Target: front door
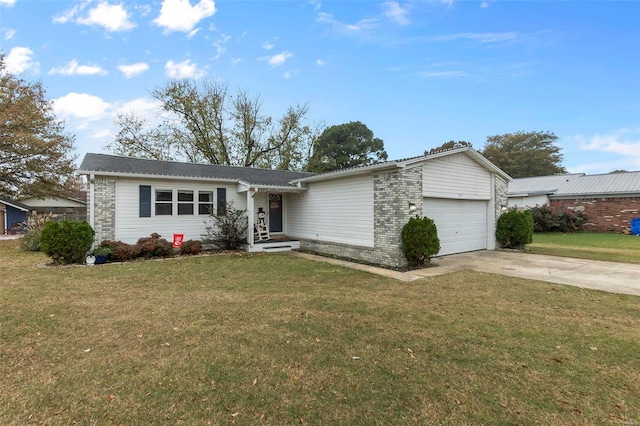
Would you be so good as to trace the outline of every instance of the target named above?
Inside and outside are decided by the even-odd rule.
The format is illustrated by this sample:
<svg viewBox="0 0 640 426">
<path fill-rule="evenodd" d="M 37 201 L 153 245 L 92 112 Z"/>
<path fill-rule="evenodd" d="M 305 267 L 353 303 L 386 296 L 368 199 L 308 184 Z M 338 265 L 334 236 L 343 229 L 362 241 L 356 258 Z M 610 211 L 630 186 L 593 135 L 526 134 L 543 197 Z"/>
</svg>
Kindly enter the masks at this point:
<svg viewBox="0 0 640 426">
<path fill-rule="evenodd" d="M 283 230 L 282 200 L 282 194 L 269 194 L 269 233 L 281 233 Z"/>
</svg>

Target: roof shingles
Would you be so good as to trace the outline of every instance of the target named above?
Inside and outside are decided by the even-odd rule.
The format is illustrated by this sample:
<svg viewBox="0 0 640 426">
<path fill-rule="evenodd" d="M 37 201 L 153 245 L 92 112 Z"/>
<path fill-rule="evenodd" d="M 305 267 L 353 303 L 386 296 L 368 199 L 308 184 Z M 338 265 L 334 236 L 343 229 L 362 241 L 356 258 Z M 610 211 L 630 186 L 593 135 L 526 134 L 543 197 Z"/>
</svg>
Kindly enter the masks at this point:
<svg viewBox="0 0 640 426">
<path fill-rule="evenodd" d="M 80 166 L 80 174 L 124 174 L 165 177 L 184 177 L 196 179 L 242 181 L 252 185 L 279 186 L 294 186 L 290 181 L 314 175 L 310 173 L 286 171 L 222 165 L 215 165 L 161 161 L 103 154 L 87 153 Z"/>
</svg>

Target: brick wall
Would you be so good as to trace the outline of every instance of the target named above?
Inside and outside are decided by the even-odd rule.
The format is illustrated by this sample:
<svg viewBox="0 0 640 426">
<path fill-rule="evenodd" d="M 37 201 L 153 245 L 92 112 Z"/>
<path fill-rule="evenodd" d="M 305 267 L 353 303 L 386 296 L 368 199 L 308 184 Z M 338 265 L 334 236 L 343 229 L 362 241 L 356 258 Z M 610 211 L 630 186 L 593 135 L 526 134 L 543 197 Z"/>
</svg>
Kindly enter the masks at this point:
<svg viewBox="0 0 640 426">
<path fill-rule="evenodd" d="M 584 227 L 585 231 L 600 232 L 608 232 L 621 233 L 630 226 L 631 219 L 640 217 L 640 197 L 621 197 L 617 198 L 592 198 L 570 199 L 550 200 L 550 208 L 564 208 L 571 210 L 584 211 L 588 217 Z"/>
<path fill-rule="evenodd" d="M 116 203 L 115 199 L 116 191 L 116 178 L 100 178 L 96 177 L 93 183 L 95 187 L 94 193 L 95 199 L 93 203 L 95 208 L 94 217 L 94 229 L 95 235 L 94 239 L 98 243 L 106 239 L 115 240 L 115 219 Z M 91 199 L 88 199 L 87 207 L 87 214 L 90 214 Z"/>
</svg>

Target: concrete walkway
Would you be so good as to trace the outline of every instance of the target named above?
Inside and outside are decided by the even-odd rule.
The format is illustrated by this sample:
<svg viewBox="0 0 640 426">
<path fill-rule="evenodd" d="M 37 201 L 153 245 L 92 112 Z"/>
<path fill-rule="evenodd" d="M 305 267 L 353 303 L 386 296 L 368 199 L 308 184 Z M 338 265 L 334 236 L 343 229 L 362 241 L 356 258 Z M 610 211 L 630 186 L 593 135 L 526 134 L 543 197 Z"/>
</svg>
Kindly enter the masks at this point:
<svg viewBox="0 0 640 426">
<path fill-rule="evenodd" d="M 404 273 L 310 254 L 294 252 L 299 256 L 365 271 L 404 281 L 412 281 L 462 270 L 471 270 L 544 281 L 616 293 L 640 296 L 640 264 L 630 264 L 530 254 L 513 251 L 498 250 L 494 251 L 481 251 L 451 255 L 433 259 L 433 267 L 410 271 Z"/>
</svg>

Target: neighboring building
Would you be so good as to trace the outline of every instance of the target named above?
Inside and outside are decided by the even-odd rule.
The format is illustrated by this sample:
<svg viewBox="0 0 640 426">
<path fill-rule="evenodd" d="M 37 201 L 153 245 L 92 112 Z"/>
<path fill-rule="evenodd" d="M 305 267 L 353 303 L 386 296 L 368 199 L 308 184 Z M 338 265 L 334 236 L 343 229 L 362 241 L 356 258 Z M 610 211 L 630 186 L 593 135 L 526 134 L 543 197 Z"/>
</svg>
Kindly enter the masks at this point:
<svg viewBox="0 0 640 426">
<path fill-rule="evenodd" d="M 73 193 L 73 197 L 69 196 L 45 197 L 41 198 L 33 197 L 21 199 L 20 202 L 34 210 L 39 214 L 51 213 L 57 221 L 62 219 L 71 220 L 82 221 L 87 219 L 87 213 L 86 192 Z"/>
<path fill-rule="evenodd" d="M 509 207 L 526 208 L 545 205 L 552 207 L 585 212 L 588 219 L 584 226 L 585 230 L 599 232 L 622 232 L 630 226 L 630 220 L 640 216 L 640 172 L 623 172 L 617 173 L 594 175 L 577 174 L 557 175 L 515 179 L 509 183 Z"/>
<path fill-rule="evenodd" d="M 27 206 L 19 202 L 7 199 L 0 199 L 0 235 L 4 235 L 21 233 L 23 231 L 24 225 L 27 219 L 27 216 L 31 209 Z"/>
<path fill-rule="evenodd" d="M 440 255 L 495 248 L 495 223 L 502 209 L 507 207 L 507 183 L 512 179 L 469 146 L 412 158 L 315 175 L 307 173 L 147 160 L 100 154 L 87 154 L 80 167 L 80 173 L 87 176 L 89 184 L 88 207 L 89 222 L 95 230 L 97 241 L 108 239 L 133 243 L 155 231 L 170 240 L 173 233 L 184 234 L 185 239 L 201 239 L 209 212 L 218 209 L 223 203 L 232 201 L 236 208 L 247 210 L 249 225 L 247 250 L 256 251 L 298 248 L 309 251 L 395 268 L 405 268 L 407 263 L 401 248 L 401 230 L 410 217 L 425 215 L 435 220 L 441 242 Z M 253 233 L 260 209 L 265 213 L 271 240 L 259 241 Z"/>
</svg>

